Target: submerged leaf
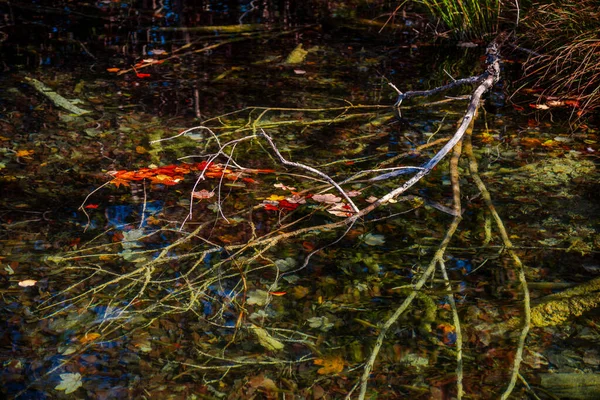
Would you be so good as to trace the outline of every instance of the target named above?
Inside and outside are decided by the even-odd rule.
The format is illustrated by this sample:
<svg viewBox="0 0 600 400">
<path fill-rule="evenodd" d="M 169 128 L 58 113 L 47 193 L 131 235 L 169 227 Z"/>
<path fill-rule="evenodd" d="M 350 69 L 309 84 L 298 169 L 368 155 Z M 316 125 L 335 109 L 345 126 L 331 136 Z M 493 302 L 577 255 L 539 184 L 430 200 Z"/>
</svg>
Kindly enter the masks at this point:
<svg viewBox="0 0 600 400">
<path fill-rule="evenodd" d="M 66 373 L 60 375 L 61 379 L 61 383 L 54 388 L 57 390 L 64 390 L 66 395 L 75 392 L 78 388 L 82 386 L 81 375 L 80 373 Z"/>
<path fill-rule="evenodd" d="M 281 272 L 285 272 L 296 268 L 297 263 L 295 259 L 291 257 L 286 257 L 288 258 L 277 260 L 275 261 L 275 265 Z"/>
<path fill-rule="evenodd" d="M 338 355 L 332 356 L 321 359 L 315 359 L 313 364 L 324 366 L 316 372 L 321 375 L 326 375 L 337 374 L 342 372 L 344 367 L 344 361 L 342 357 Z"/>
<path fill-rule="evenodd" d="M 270 336 L 268 332 L 264 329 L 258 326 L 252 324 L 250 327 L 254 333 L 257 337 L 260 344 L 268 350 L 272 351 L 276 350 L 280 350 L 284 348 L 284 344 Z"/>
<path fill-rule="evenodd" d="M 248 294 L 247 303 L 251 305 L 255 304 L 260 306 L 264 306 L 267 302 L 268 296 L 269 296 L 268 292 L 261 290 L 256 290 L 254 291 L 253 291 Z"/>
<path fill-rule="evenodd" d="M 334 324 L 330 322 L 328 318 L 326 317 L 312 317 L 307 320 L 308 323 L 311 328 L 318 328 L 323 331 L 327 331 L 334 327 Z"/>
<path fill-rule="evenodd" d="M 101 334 L 100 333 L 96 333 L 90 332 L 91 333 L 87 333 L 78 340 L 83 344 L 95 341 L 95 340 L 101 336 Z"/>
<path fill-rule="evenodd" d="M 298 64 L 302 63 L 305 59 L 308 53 L 308 51 L 303 49 L 303 48 L 302 44 L 299 44 L 288 56 L 286 59 L 285 63 L 288 64 Z"/>
<path fill-rule="evenodd" d="M 34 154 L 34 150 L 20 150 L 16 152 L 16 156 L 19 157 L 28 157 Z"/>
<path fill-rule="evenodd" d="M 362 239 L 364 243 L 370 246 L 373 246 L 382 245 L 385 243 L 385 239 L 383 235 L 367 233 L 367 234 L 362 235 Z"/>
</svg>

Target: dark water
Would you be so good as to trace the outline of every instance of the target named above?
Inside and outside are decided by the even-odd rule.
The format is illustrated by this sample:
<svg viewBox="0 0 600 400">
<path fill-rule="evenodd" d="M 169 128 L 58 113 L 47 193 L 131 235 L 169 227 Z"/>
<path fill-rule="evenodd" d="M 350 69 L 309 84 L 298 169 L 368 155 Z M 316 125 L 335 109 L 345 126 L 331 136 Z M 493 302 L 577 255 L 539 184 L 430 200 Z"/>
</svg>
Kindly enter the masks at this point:
<svg viewBox="0 0 600 400">
<path fill-rule="evenodd" d="M 281 165 L 266 140 L 247 136 L 263 131 L 272 137 L 285 159 L 315 167 L 340 182 L 364 170 L 423 165 L 441 146 L 421 147 L 453 134 L 467 101 L 439 96 L 405 104 L 400 115 L 390 107 L 397 97 L 388 80 L 404 91 L 425 89 L 482 71 L 483 47 L 432 47 L 412 27 L 422 27 L 422 16 L 410 12 L 378 32 L 391 10 L 387 4 L 331 2 L 165 2 L 147 2 L 27 2 L 0 6 L 4 16 L 0 105 L 0 212 L 3 390 L 8 397 L 33 398 L 343 398 L 358 380 L 381 325 L 407 294 L 402 288 L 414 281 L 426 267 L 449 226 L 452 191 L 446 162 L 407 193 L 415 197 L 380 207 L 351 228 L 311 231 L 268 242 L 272 236 L 342 220 L 313 197 L 327 187 L 322 177 L 301 168 Z M 508 98 L 517 68 L 506 62 L 504 79 L 487 98 L 473 131 L 473 143 L 483 179 L 525 265 L 534 298 L 596 277 L 599 271 L 597 127 L 568 120 L 571 109 L 533 110 L 534 97 Z M 461 166 L 463 221 L 445 256 L 459 308 L 465 345 L 465 390 L 474 398 L 492 398 L 506 386 L 517 332 L 493 329 L 523 311 L 513 267 L 497 234 L 486 240 L 489 216 L 464 162 Z M 370 382 L 369 393 L 380 398 L 441 398 L 454 394 L 455 334 L 438 274 L 417 299 L 414 307 L 390 330 Z M 529 339 L 522 373 L 534 387 L 546 371 L 592 373 L 599 370 L 597 314 L 592 311 L 558 328 L 537 328 Z M 404 176 L 375 184 L 366 180 L 373 173 L 344 185 L 360 209 L 402 183 Z M 26 78 L 35 78 L 90 113 L 77 117 L 40 93 Z M 233 139 L 213 161 L 232 172 L 210 171 L 205 181 L 195 181 L 202 171 L 198 164 Z M 195 126 L 202 127 L 174 140 L 155 142 Z M 469 87 L 446 94 L 455 97 L 470 93 Z M 127 179 L 99 188 L 120 175 Z"/>
</svg>

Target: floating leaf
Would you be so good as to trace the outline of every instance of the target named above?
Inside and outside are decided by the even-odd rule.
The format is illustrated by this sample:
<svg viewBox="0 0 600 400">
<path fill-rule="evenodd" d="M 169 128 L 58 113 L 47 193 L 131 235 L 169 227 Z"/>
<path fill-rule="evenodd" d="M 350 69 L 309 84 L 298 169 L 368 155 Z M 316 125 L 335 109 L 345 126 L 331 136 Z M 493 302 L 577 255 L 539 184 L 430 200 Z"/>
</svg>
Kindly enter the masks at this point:
<svg viewBox="0 0 600 400">
<path fill-rule="evenodd" d="M 196 192 L 192 192 L 192 197 L 198 199 L 208 199 L 214 196 L 215 193 L 211 191 L 211 192 L 208 191 L 204 189 L 201 190 Z"/>
<path fill-rule="evenodd" d="M 332 214 L 341 217 L 347 217 L 351 216 L 354 212 L 350 206 L 344 203 L 337 203 L 327 210 L 327 211 Z"/>
<path fill-rule="evenodd" d="M 277 183 L 273 185 L 274 187 L 279 188 L 283 190 L 295 191 L 296 189 L 295 187 L 287 186 L 283 184 L 279 183 Z"/>
<path fill-rule="evenodd" d="M 294 195 L 290 197 L 286 197 L 285 201 L 295 204 L 304 204 L 306 203 L 306 199 L 302 196 L 297 194 L 294 194 Z"/>
<path fill-rule="evenodd" d="M 61 379 L 61 383 L 54 388 L 57 390 L 64 390 L 66 395 L 75 392 L 78 388 L 82 386 L 81 375 L 80 373 L 66 373 L 60 375 Z"/>
<path fill-rule="evenodd" d="M 292 211 L 296 209 L 299 205 L 298 203 L 293 203 L 288 201 L 284 199 L 284 200 L 279 201 L 279 203 L 278 204 L 281 209 L 286 210 Z"/>
<path fill-rule="evenodd" d="M 317 194 L 312 196 L 312 200 L 323 203 L 331 204 L 338 203 L 342 200 L 341 198 L 329 193 L 323 195 Z"/>
<path fill-rule="evenodd" d="M 123 186 L 127 187 L 130 186 L 130 181 L 118 178 L 117 178 L 114 179 L 109 182 L 111 183 L 117 187 Z"/>
<path fill-rule="evenodd" d="M 265 199 L 269 201 L 280 201 L 285 199 L 285 196 L 274 195 L 274 194 Z"/>
</svg>

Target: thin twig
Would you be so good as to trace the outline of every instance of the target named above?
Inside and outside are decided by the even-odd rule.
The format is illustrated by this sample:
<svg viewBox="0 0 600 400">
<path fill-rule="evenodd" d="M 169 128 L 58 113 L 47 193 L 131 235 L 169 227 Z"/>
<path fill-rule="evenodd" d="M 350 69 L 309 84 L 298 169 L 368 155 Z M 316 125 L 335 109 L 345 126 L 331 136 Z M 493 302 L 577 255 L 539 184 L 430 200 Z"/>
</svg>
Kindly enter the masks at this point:
<svg viewBox="0 0 600 400">
<path fill-rule="evenodd" d="M 324 178 L 326 180 L 333 186 L 337 189 L 339 193 L 343 196 L 351 207 L 354 213 L 358 213 L 359 211 L 358 207 L 354 203 L 345 191 L 330 177 L 326 174 L 314 168 L 300 163 L 287 161 L 279 151 L 272 139 L 265 131 L 261 129 L 261 134 L 268 142 L 282 163 L 282 164 L 299 168 L 304 169 Z"/>
</svg>

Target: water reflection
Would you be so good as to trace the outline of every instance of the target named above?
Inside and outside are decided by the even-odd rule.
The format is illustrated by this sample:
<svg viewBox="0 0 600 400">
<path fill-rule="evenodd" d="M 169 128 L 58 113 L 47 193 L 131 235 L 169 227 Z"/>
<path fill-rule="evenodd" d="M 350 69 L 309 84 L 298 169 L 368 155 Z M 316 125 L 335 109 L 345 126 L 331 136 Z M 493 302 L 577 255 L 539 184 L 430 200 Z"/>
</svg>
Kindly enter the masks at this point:
<svg viewBox="0 0 600 400">
<path fill-rule="evenodd" d="M 266 110 L 248 105 L 288 107 L 264 114 L 261 121 L 289 159 L 318 166 L 339 180 L 388 161 L 416 168 L 429 158 L 433 150 L 420 148 L 450 135 L 464 107 L 464 99 L 418 107 L 409 103 L 398 119 L 388 107 L 396 98 L 383 76 L 410 90 L 440 81 L 446 68 L 458 76 L 477 70 L 478 49 L 450 56 L 440 49 L 410 47 L 410 34 L 386 35 L 340 26 L 331 21 L 280 36 L 273 35 L 328 14 L 344 13 L 342 2 L 165 2 L 97 2 L 94 7 L 72 7 L 53 15 L 54 2 L 41 3 L 43 8 L 17 6 L 11 19 L 24 20 L 33 9 L 45 21 L 20 38 L 26 27 L 14 25 L 5 43 L 7 68 L 22 74 L 33 74 L 62 93 L 86 100 L 95 114 L 81 118 L 70 117 L 15 77 L 3 77 L 2 102 L 2 167 L 2 270 L 4 388 L 10 396 L 21 392 L 23 398 L 59 398 L 60 373 L 81 373 L 83 387 L 75 393 L 93 398 L 160 397 L 177 391 L 184 398 L 207 393 L 220 397 L 255 393 L 268 378 L 291 393 L 309 394 L 329 378 L 306 360 L 307 355 L 327 360 L 343 358 L 341 380 L 329 382 L 331 394 L 348 391 L 379 329 L 378 324 L 407 294 L 402 290 L 423 270 L 445 231 L 451 194 L 447 169 L 439 168 L 409 197 L 373 213 L 340 240 L 333 230 L 286 240 L 263 252 L 243 248 L 244 242 L 284 227 L 291 215 L 301 217 L 301 228 L 337 220 L 309 197 L 302 203 L 290 203 L 291 192 L 318 192 L 318 184 L 276 163 L 266 144 L 255 141 L 235 145 L 234 161 L 248 168 L 274 168 L 278 172 L 247 176 L 252 182 L 227 181 L 218 177 L 202 181 L 196 191 L 217 192 L 210 199 L 189 196 L 198 174 L 186 177 L 179 186 L 122 184 L 103 187 L 85 202 L 87 216 L 78 209 L 88 194 L 112 178 L 103 172 L 178 164 L 178 158 L 215 152 L 216 140 L 207 133 L 156 144 L 149 143 L 202 123 L 224 142 L 253 132 L 251 124 Z M 474 136 L 485 179 L 493 189 L 494 199 L 524 252 L 531 280 L 583 280 L 597 262 L 597 193 L 588 189 L 598 174 L 592 158 L 597 150 L 593 126 L 570 136 L 563 127 L 515 112 L 497 91 L 476 126 Z M 489 220 L 479 195 L 464 174 L 464 225 L 448 252 L 447 264 L 465 320 L 468 339 L 483 363 L 510 363 L 510 348 L 489 329 L 491 325 L 520 310 L 514 276 L 499 242 L 488 236 Z M 447 294 L 434 285 L 417 299 L 417 306 L 390 336 L 382 362 L 387 372 L 375 371 L 373 387 L 385 398 L 390 387 L 412 396 L 416 382 L 430 390 L 438 380 L 452 381 L 454 332 L 449 325 Z M 398 183 L 384 179 L 375 184 L 358 181 L 351 187 L 363 207 Z M 503 377 L 474 367 L 468 381 L 494 391 L 504 384 Z M 238 25 L 239 20 L 264 26 L 239 33 L 206 25 Z M 300 44 L 310 50 L 299 64 L 286 63 L 287 55 Z M 161 60 L 173 58 L 119 75 L 105 68 L 129 69 L 148 58 Z M 208 51 L 192 52 L 246 35 L 255 35 Z M 16 282 L 35 277 L 39 284 L 23 290 Z M 300 271 L 307 255 L 324 246 Z M 341 110 L 350 103 L 374 106 Z M 273 209 L 258 206 L 267 198 Z M 233 168 L 232 160 L 217 160 Z"/>
</svg>

